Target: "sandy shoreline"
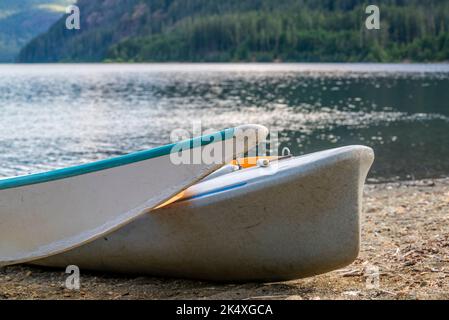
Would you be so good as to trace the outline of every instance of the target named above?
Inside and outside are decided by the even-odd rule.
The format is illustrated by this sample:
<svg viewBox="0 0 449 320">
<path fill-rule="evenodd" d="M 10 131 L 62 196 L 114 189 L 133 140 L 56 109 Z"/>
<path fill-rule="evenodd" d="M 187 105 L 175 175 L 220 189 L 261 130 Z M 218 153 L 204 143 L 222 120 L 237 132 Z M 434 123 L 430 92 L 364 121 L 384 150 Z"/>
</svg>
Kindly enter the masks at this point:
<svg viewBox="0 0 449 320">
<path fill-rule="evenodd" d="M 366 185 L 364 201 L 364 217 L 361 252 L 357 260 L 343 269 L 310 278 L 278 283 L 259 283 L 225 284 L 174 279 L 128 276 L 87 272 L 81 271 L 81 289 L 77 291 L 69 291 L 63 285 L 66 275 L 63 270 L 56 270 L 26 266 L 12 266 L 0 269 L 0 299 L 256 299 L 449 299 L 449 178 L 370 185 Z"/>
</svg>

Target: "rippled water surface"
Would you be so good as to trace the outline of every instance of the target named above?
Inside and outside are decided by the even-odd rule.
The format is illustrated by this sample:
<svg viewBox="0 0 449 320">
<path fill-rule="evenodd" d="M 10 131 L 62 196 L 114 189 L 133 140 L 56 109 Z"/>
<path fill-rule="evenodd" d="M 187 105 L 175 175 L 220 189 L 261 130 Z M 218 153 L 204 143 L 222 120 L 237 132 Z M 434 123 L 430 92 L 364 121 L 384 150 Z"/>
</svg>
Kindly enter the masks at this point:
<svg viewBox="0 0 449 320">
<path fill-rule="evenodd" d="M 295 155 L 350 144 L 365 144 L 374 148 L 377 158 L 370 176 L 371 181 L 405 179 L 445 176 L 449 175 L 449 65 L 293 64 L 237 64 L 223 65 L 207 64 L 87 65 L 0 65 L 0 177 L 38 172 L 101 159 L 168 143 L 170 132 L 176 128 L 190 129 L 193 121 L 200 121 L 205 129 L 214 128 L 218 130 L 243 123 L 258 123 L 280 130 L 282 146 L 288 146 Z"/>
</svg>

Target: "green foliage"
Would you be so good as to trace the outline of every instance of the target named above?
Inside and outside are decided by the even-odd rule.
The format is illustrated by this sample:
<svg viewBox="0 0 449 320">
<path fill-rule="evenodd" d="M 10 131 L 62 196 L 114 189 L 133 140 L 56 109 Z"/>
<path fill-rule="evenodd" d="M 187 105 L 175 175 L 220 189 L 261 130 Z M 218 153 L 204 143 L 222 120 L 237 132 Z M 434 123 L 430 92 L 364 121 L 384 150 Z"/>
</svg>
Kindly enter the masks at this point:
<svg viewBox="0 0 449 320">
<path fill-rule="evenodd" d="M 178 61 L 210 62 L 215 61 L 345 61 L 355 62 L 416 61 L 449 61 L 449 0 L 435 0 L 422 1 L 414 0 L 377 0 L 381 13 L 381 30 L 366 30 L 365 23 L 367 1 L 359 0 L 181 0 L 129 0 L 115 1 L 113 6 L 105 5 L 110 1 L 78 0 L 82 15 L 90 19 L 82 19 L 80 31 L 64 31 L 63 19 L 53 26 L 48 33 L 33 40 L 19 55 L 20 61 Z"/>
</svg>

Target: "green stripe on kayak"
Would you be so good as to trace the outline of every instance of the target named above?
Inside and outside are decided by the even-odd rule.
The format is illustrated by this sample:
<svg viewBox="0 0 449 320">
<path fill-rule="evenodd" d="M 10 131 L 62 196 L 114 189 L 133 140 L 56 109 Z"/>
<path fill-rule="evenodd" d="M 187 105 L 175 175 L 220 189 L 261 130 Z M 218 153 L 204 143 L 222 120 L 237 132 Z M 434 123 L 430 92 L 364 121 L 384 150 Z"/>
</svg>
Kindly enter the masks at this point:
<svg viewBox="0 0 449 320">
<path fill-rule="evenodd" d="M 76 166 L 40 173 L 8 178 L 0 180 L 0 190 L 13 188 L 52 181 L 71 177 L 90 173 L 103 170 L 121 166 L 162 156 L 167 155 L 180 150 L 187 150 L 207 145 L 213 142 L 217 133 L 182 141 L 175 144 L 171 144 L 158 147 L 149 150 L 141 151 L 125 155 Z M 234 128 L 230 128 L 219 132 L 223 140 L 226 140 L 233 137 L 234 132 Z M 177 148 L 173 148 L 176 144 Z"/>
</svg>

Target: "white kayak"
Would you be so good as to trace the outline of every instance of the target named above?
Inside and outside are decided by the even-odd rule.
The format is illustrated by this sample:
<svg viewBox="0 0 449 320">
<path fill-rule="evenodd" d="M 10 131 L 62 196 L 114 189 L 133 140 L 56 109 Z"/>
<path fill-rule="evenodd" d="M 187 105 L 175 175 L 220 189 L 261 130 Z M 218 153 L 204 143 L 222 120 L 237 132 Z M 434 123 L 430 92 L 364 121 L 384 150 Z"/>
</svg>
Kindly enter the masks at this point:
<svg viewBox="0 0 449 320">
<path fill-rule="evenodd" d="M 250 148 L 265 138 L 268 132 L 266 128 L 258 125 L 246 125 L 205 136 L 149 150 L 87 164 L 43 173 L 4 179 L 0 180 L 0 266 L 29 261 L 65 251 L 93 240 L 119 228 L 170 198 L 233 159 L 235 153 L 244 152 L 245 147 Z M 188 158 L 214 148 L 230 151 L 221 153 L 210 162 L 199 161 L 194 164 L 175 164 L 177 157 Z M 246 137 L 242 133 L 252 131 L 257 133 L 247 139 L 248 143 L 239 149 L 234 146 Z"/>
<path fill-rule="evenodd" d="M 221 169 L 222 174 L 203 181 L 189 188 L 170 204 L 161 206 L 118 230 L 80 247 L 33 263 L 46 266 L 65 267 L 72 264 L 84 269 L 225 281 L 258 280 L 270 281 L 295 279 L 325 272 L 344 266 L 352 262 L 358 256 L 360 240 L 360 218 L 364 181 L 374 158 L 372 149 L 362 146 L 349 146 L 296 157 L 292 157 L 270 162 L 268 166 L 263 165 L 227 173 L 234 170 Z"/>
</svg>

